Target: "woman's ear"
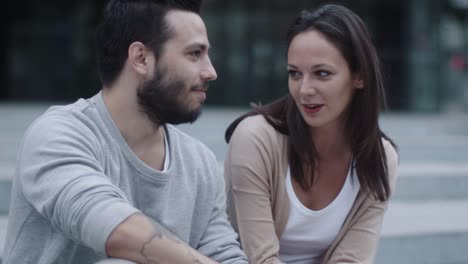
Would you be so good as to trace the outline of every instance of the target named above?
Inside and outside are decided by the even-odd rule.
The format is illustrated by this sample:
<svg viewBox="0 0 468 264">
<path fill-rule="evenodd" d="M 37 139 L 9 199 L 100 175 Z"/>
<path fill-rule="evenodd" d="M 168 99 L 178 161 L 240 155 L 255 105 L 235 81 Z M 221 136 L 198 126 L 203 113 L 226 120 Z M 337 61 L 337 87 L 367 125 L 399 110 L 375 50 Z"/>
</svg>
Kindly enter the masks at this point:
<svg viewBox="0 0 468 264">
<path fill-rule="evenodd" d="M 353 80 L 353 87 L 359 89 L 365 88 L 364 87 L 364 82 L 360 75 L 361 74 L 357 74 L 357 76 L 356 74 Z"/>
</svg>

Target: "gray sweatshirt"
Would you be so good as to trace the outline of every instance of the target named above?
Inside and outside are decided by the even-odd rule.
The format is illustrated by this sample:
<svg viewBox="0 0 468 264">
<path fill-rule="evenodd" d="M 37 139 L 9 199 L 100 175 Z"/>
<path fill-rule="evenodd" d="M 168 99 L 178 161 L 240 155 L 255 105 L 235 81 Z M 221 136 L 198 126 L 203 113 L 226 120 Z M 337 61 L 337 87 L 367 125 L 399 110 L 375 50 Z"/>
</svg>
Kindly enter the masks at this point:
<svg viewBox="0 0 468 264">
<path fill-rule="evenodd" d="M 222 263 L 248 263 L 236 240 L 237 236 L 227 221 L 225 210 L 224 180 L 214 155 L 200 142 L 168 124 L 165 129 L 169 145 L 170 164 L 167 170 L 162 172 L 154 170 L 141 161 L 131 150 L 113 122 L 100 93 L 88 100 L 81 99 L 70 105 L 52 107 L 29 127 L 20 147 L 12 194 L 8 228 L 3 259 L 4 264 L 32 263 L 37 264 L 60 263 L 93 263 L 105 257 L 105 243 L 113 229 L 133 213 L 142 212 L 167 228 L 181 239 L 203 254 Z"/>
</svg>

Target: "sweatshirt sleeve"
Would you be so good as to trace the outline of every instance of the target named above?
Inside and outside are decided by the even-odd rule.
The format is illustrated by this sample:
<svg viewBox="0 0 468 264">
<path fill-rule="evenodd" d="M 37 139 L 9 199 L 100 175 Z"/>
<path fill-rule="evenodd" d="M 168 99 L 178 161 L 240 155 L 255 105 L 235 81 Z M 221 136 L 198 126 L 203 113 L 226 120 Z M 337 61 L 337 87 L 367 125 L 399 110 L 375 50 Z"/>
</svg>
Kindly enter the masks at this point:
<svg viewBox="0 0 468 264">
<path fill-rule="evenodd" d="M 115 186 L 105 174 L 99 160 L 99 142 L 96 137 L 86 125 L 70 115 L 57 115 L 49 114 L 38 119 L 27 131 L 19 152 L 17 173 L 18 181 L 25 197 L 38 212 L 55 228 L 59 230 L 72 239 L 91 248 L 98 253 L 105 255 L 105 248 L 107 239 L 115 227 L 138 210 L 130 205 L 121 189 Z"/>
<path fill-rule="evenodd" d="M 214 181 L 213 188 L 214 204 L 209 222 L 205 230 L 198 249 L 197 250 L 203 254 L 223 264 L 247 264 L 247 258 L 244 253 L 240 248 L 239 242 L 237 240 L 237 235 L 228 221 L 226 211 L 226 203 L 224 179 L 220 165 L 214 166 Z M 213 164 L 217 164 L 213 155 Z"/>
</svg>

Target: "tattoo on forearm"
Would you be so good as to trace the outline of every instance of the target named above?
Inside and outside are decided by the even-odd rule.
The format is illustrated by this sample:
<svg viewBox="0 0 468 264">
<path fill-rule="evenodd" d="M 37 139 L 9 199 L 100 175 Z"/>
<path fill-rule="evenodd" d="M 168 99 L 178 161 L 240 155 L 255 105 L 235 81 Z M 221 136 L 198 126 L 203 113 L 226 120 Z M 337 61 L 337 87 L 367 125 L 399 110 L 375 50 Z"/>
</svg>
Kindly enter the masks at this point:
<svg viewBox="0 0 468 264">
<path fill-rule="evenodd" d="M 195 264 L 204 264 L 195 256 L 194 256 L 192 252 L 188 251 L 188 256 L 192 259 L 192 263 Z"/>
<path fill-rule="evenodd" d="M 164 227 L 156 222 L 152 221 L 153 227 L 153 233 L 149 239 L 142 246 L 140 253 L 145 259 L 146 264 L 147 263 L 154 264 L 158 264 L 158 261 L 147 254 L 147 248 L 153 241 L 158 240 L 167 239 L 177 244 L 182 244 L 183 242 L 176 236 Z M 193 260 L 193 263 L 197 264 L 202 262 L 200 262 L 189 250 L 188 252 Z"/>
<path fill-rule="evenodd" d="M 163 226 L 158 223 L 153 221 L 153 226 L 156 233 L 158 233 L 159 236 L 157 237 L 161 239 L 166 238 L 178 244 L 181 244 L 182 242 L 180 239 L 171 232 L 168 230 Z"/>
<path fill-rule="evenodd" d="M 141 254 L 145 259 L 145 263 L 156 264 L 158 264 L 157 260 L 151 258 L 151 256 L 146 255 L 145 250 L 146 252 L 146 247 L 149 246 L 150 243 L 157 238 L 160 239 L 162 238 L 162 233 L 161 233 L 156 230 L 155 231 L 155 232 L 151 237 L 149 240 L 144 243 L 140 252 Z"/>
</svg>

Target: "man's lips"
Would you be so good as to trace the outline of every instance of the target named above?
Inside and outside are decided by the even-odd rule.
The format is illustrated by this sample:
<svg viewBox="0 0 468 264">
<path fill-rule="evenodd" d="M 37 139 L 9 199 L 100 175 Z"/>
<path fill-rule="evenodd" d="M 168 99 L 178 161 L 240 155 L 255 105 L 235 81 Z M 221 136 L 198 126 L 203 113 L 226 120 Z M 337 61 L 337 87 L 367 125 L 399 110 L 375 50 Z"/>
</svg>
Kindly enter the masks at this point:
<svg viewBox="0 0 468 264">
<path fill-rule="evenodd" d="M 192 89 L 193 93 L 194 92 L 206 93 L 207 91 L 207 89 Z"/>
<path fill-rule="evenodd" d="M 206 99 L 206 93 L 208 89 L 208 86 L 206 85 L 200 85 L 198 86 L 192 87 L 191 91 L 197 93 L 200 98 L 201 101 L 205 101 Z"/>
<path fill-rule="evenodd" d="M 208 89 L 208 85 L 198 85 L 194 87 L 191 90 L 195 92 L 199 92 L 206 93 Z"/>
</svg>

